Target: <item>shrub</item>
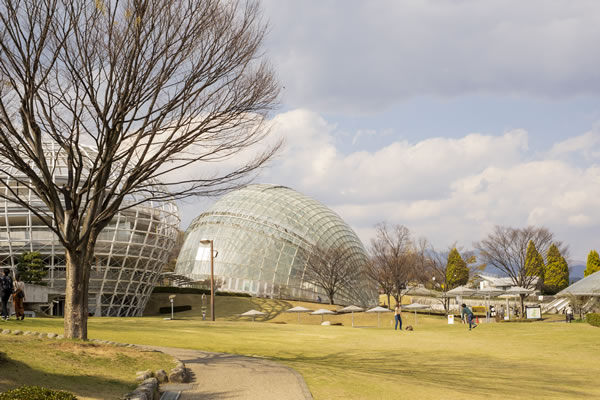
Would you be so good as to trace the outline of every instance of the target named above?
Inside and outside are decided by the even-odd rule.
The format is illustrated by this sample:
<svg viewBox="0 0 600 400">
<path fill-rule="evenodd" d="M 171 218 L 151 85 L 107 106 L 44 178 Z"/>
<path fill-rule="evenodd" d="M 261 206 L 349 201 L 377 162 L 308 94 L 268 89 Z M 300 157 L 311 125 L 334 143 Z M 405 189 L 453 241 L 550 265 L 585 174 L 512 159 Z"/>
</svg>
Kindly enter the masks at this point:
<svg viewBox="0 0 600 400">
<path fill-rule="evenodd" d="M 596 313 L 588 313 L 586 316 L 586 321 L 591 325 L 598 327 L 600 327 L 600 314 Z"/>
<path fill-rule="evenodd" d="M 70 393 L 62 391 L 58 391 L 36 386 L 24 386 L 6 392 L 0 393 L 0 400 L 77 400 L 77 397 Z"/>
</svg>

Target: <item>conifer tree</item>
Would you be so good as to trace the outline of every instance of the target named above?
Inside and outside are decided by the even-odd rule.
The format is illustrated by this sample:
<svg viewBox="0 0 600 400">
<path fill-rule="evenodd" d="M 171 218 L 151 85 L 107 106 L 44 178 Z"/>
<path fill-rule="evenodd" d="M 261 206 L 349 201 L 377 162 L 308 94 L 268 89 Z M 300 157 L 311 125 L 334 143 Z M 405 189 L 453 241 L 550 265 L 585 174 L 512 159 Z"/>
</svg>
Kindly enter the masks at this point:
<svg viewBox="0 0 600 400">
<path fill-rule="evenodd" d="M 546 293 L 554 294 L 567 287 L 569 283 L 569 272 L 568 265 L 566 261 L 555 244 L 552 244 L 549 249 L 547 255 L 547 263 L 546 265 L 544 286 Z"/>
<path fill-rule="evenodd" d="M 545 267 L 543 258 L 537 250 L 533 241 L 529 241 L 528 246 L 526 252 L 525 267 L 525 271 L 527 275 L 532 276 L 537 276 L 542 284 L 544 280 L 544 271 Z"/>
<path fill-rule="evenodd" d="M 465 285 L 468 281 L 469 277 L 469 270 L 466 262 L 462 258 L 460 254 L 456 248 L 453 248 L 450 252 L 448 256 L 448 260 L 446 272 L 446 278 L 447 284 L 450 289 L 461 285 Z"/>
<path fill-rule="evenodd" d="M 595 250 L 591 250 L 589 254 L 588 255 L 587 261 L 586 268 L 584 272 L 584 277 L 585 277 L 600 270 L 600 258 L 598 252 Z"/>
<path fill-rule="evenodd" d="M 44 261 L 40 253 L 36 251 L 37 252 L 25 252 L 19 256 L 17 267 L 17 273 L 22 281 L 26 283 L 41 284 L 43 278 L 48 274 L 44 264 Z"/>
</svg>

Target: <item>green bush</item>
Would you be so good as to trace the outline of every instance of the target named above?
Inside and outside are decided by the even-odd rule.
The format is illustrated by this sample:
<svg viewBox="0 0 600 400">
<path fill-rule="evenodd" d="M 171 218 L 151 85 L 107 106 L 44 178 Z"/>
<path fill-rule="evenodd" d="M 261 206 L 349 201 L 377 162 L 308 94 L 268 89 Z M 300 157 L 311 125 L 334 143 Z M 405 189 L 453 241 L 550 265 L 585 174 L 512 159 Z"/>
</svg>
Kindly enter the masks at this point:
<svg viewBox="0 0 600 400">
<path fill-rule="evenodd" d="M 596 313 L 590 313 L 586 315 L 586 321 L 591 325 L 595 326 L 600 327 L 600 314 Z"/>
<path fill-rule="evenodd" d="M 158 286 L 153 289 L 153 293 L 159 293 L 182 294 L 203 294 L 210 295 L 210 290 L 201 288 L 178 287 L 162 286 Z M 253 297 L 246 293 L 238 293 L 232 292 L 216 291 L 214 295 L 221 296 L 225 296 L 248 297 Z"/>
<path fill-rule="evenodd" d="M 77 400 L 77 397 L 70 393 L 62 391 L 58 391 L 36 386 L 24 386 L 6 392 L 0 393 L 0 400 Z"/>
</svg>

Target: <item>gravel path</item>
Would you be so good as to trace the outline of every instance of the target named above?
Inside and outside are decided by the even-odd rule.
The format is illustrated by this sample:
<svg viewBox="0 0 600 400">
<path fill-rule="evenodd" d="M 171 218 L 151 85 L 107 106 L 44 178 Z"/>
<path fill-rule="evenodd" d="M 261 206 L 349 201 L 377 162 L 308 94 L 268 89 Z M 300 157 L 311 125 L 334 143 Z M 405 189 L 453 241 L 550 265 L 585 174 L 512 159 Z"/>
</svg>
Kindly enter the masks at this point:
<svg viewBox="0 0 600 400">
<path fill-rule="evenodd" d="M 173 356 L 184 362 L 191 376 L 190 382 L 183 384 L 171 384 L 161 385 L 161 391 L 177 392 L 181 391 L 180 400 L 213 399 L 217 400 L 226 399 L 295 400 L 313 400 L 310 392 L 301 375 L 291 368 L 272 361 L 261 359 L 228 354 L 164 347 L 145 346 Z"/>
</svg>

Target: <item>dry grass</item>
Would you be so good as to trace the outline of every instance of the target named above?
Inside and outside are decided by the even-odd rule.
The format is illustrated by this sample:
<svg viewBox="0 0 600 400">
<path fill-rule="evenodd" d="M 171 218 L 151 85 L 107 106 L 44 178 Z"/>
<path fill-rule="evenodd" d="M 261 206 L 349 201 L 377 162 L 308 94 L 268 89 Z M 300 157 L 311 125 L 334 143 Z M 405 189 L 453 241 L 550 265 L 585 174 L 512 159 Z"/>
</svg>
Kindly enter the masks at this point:
<svg viewBox="0 0 600 400">
<path fill-rule="evenodd" d="M 23 385 L 35 385 L 72 392 L 82 399 L 102 399 L 119 398 L 136 387 L 135 374 L 138 370 L 170 368 L 174 365 L 172 358 L 160 353 L 139 351 L 134 349 L 72 341 L 60 341 L 23 336 L 0 335 L 0 350 L 4 355 L 4 360 L 0 366 L 0 391 L 5 391 Z"/>
<path fill-rule="evenodd" d="M 367 328 L 350 328 L 350 315 L 334 316 L 329 319 L 341 321 L 345 326 L 322 327 L 318 316 L 301 315 L 301 325 L 296 324 L 297 316 L 282 312 L 289 307 L 304 304 L 314 308 L 327 306 L 304 303 L 245 298 L 217 297 L 217 322 L 201 321 L 195 308 L 172 321 L 157 317 L 135 318 L 91 318 L 90 323 L 90 336 L 109 340 L 178 347 L 267 357 L 293 367 L 303 375 L 316 399 L 494 399 L 594 399 L 600 397 L 600 388 L 591 382 L 591 377 L 600 375 L 600 329 L 584 323 L 567 324 L 550 322 L 482 324 L 471 332 L 463 325 L 448 325 L 442 317 L 419 315 L 414 332 L 397 332 L 390 328 L 391 314 L 381 316 L 382 328 L 376 328 L 377 315 L 356 314 L 356 324 Z M 23 321 L 36 326 L 35 330 L 59 332 L 63 321 L 54 318 Z M 262 322 L 247 322 L 236 315 L 253 307 L 270 313 Z M 181 305 L 200 300 L 177 295 Z M 405 323 L 414 325 L 413 314 L 404 314 Z"/>
</svg>

